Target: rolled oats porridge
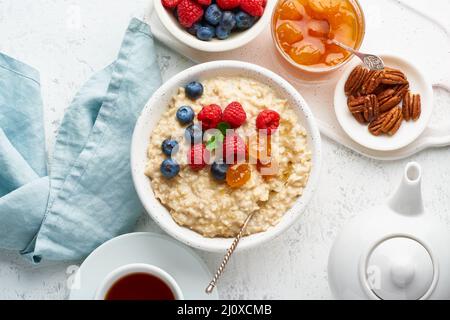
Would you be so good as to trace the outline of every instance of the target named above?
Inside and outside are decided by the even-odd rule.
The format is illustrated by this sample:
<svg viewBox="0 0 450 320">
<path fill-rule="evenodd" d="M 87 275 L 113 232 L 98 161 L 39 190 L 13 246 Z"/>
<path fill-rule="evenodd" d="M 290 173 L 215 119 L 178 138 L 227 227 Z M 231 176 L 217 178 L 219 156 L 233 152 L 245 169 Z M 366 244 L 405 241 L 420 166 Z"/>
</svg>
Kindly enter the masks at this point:
<svg viewBox="0 0 450 320">
<path fill-rule="evenodd" d="M 246 235 L 262 232 L 278 223 L 286 211 L 292 207 L 297 198 L 301 196 L 308 179 L 311 168 L 311 154 L 308 148 L 306 131 L 299 123 L 297 115 L 287 101 L 281 98 L 268 86 L 252 79 L 241 77 L 216 77 L 200 82 L 190 83 L 173 97 L 168 108 L 153 131 L 148 150 L 148 161 L 145 173 L 149 178 L 155 196 L 168 210 L 176 222 L 207 237 L 234 237 L 249 214 L 257 210 L 246 230 Z M 200 141 L 189 141 L 186 137 L 195 137 L 192 130 L 185 129 L 200 122 L 207 128 L 218 128 L 219 135 L 200 134 Z M 254 137 L 263 137 L 259 132 L 262 128 L 266 129 L 265 142 L 257 143 L 256 153 Z M 230 164 L 220 164 L 214 154 L 223 152 L 223 160 Z M 237 154 L 241 151 L 246 153 L 240 159 L 228 154 L 228 149 Z M 206 155 L 205 160 L 193 161 L 196 155 Z M 273 169 L 269 175 L 263 171 L 266 167 Z M 266 152 L 264 158 L 261 148 Z M 232 147 L 225 150 L 225 145 Z"/>
</svg>

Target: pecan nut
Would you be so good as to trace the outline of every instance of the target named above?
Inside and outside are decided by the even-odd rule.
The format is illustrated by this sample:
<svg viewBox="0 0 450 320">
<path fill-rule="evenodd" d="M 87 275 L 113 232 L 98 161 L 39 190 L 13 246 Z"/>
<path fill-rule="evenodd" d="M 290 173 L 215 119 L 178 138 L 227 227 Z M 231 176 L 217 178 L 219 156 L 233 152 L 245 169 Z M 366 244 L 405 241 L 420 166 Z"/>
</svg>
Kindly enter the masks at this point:
<svg viewBox="0 0 450 320">
<path fill-rule="evenodd" d="M 401 97 L 399 100 L 396 95 L 396 90 L 393 88 L 387 88 L 387 89 L 381 92 L 377 95 L 378 103 L 379 101 L 380 111 L 381 113 L 388 111 L 392 108 L 396 106 L 401 102 Z"/>
<path fill-rule="evenodd" d="M 352 113 L 352 114 L 357 121 L 362 124 L 366 124 L 366 121 L 363 113 L 361 112 L 357 113 Z"/>
<path fill-rule="evenodd" d="M 421 98 L 419 94 L 414 94 L 409 91 L 405 94 L 404 98 L 402 110 L 404 119 L 407 121 L 411 120 L 416 121 L 420 118 L 421 112 Z"/>
<path fill-rule="evenodd" d="M 421 114 L 421 97 L 419 94 L 415 94 L 417 95 L 414 95 L 413 109 L 412 116 L 413 121 L 417 121 L 420 118 Z"/>
<path fill-rule="evenodd" d="M 409 83 L 406 83 L 406 84 L 395 86 L 397 87 L 394 87 L 396 95 L 401 97 L 402 99 L 409 90 Z"/>
<path fill-rule="evenodd" d="M 380 112 L 380 110 L 378 100 L 376 96 L 374 95 L 369 95 L 365 97 L 365 103 L 364 105 L 365 109 L 363 113 L 365 121 L 370 122 L 377 118 Z"/>
<path fill-rule="evenodd" d="M 374 70 L 370 71 L 365 81 L 362 85 L 361 89 L 363 94 L 370 94 L 374 93 L 381 83 L 381 82 L 384 77 L 384 71 L 372 71 Z"/>
<path fill-rule="evenodd" d="M 389 99 L 396 94 L 396 90 L 392 88 L 388 88 L 384 90 L 377 94 L 377 98 L 379 102 L 379 104 L 383 104 Z"/>
<path fill-rule="evenodd" d="M 388 112 L 386 117 L 382 125 L 382 131 L 387 134 L 392 136 L 393 135 L 397 132 L 401 125 L 402 120 L 403 122 L 403 117 L 401 109 L 397 107 Z"/>
<path fill-rule="evenodd" d="M 365 109 L 365 97 L 363 96 L 359 97 L 349 96 L 347 103 L 349 110 L 358 122 L 363 124 L 366 122 L 363 114 Z"/>
<path fill-rule="evenodd" d="M 387 134 L 391 136 L 395 134 L 401 126 L 403 119 L 402 111 L 399 107 L 395 107 L 389 111 L 382 114 L 369 124 L 369 130 L 373 135 L 378 136 L 383 133 Z"/>
<path fill-rule="evenodd" d="M 365 96 L 356 97 L 352 96 L 350 96 L 347 101 L 347 104 L 350 112 L 353 113 L 357 113 L 364 112 L 365 108 Z"/>
<path fill-rule="evenodd" d="M 366 77 L 366 76 L 369 72 L 367 69 L 361 66 L 357 66 L 351 73 L 345 84 L 345 88 L 344 88 L 346 96 L 355 95 L 356 95 L 358 91 Z"/>
<path fill-rule="evenodd" d="M 380 107 L 380 112 L 386 112 L 395 107 L 401 103 L 405 93 L 409 90 L 409 83 L 404 84 L 393 87 L 390 87 L 381 92 L 377 96 Z"/>
<path fill-rule="evenodd" d="M 394 95 L 392 96 L 384 101 L 384 102 L 380 104 L 380 111 L 382 112 L 386 112 L 397 106 L 401 103 L 402 99 L 402 97 L 397 95 Z"/>
<path fill-rule="evenodd" d="M 370 123 L 368 127 L 370 133 L 376 136 L 378 136 L 382 134 L 382 125 L 386 117 L 387 113 L 384 113 Z"/>
<path fill-rule="evenodd" d="M 405 75 L 402 71 L 395 69 L 386 67 L 382 78 L 381 81 L 382 84 L 391 85 L 399 85 L 408 83 L 408 81 Z"/>
</svg>

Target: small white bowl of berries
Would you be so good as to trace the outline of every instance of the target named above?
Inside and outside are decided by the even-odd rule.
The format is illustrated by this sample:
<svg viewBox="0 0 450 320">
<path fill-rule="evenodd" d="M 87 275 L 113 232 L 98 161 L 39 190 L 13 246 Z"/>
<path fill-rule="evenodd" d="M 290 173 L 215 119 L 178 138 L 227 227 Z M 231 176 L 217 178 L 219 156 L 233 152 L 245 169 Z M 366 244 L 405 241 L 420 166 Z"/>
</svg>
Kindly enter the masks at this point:
<svg viewBox="0 0 450 320">
<path fill-rule="evenodd" d="M 260 34 L 269 23 L 272 11 L 276 1 L 274 0 L 155 0 L 155 10 L 164 27 L 179 41 L 190 47 L 201 51 L 212 52 L 222 52 L 232 50 L 245 45 L 251 41 Z"/>
</svg>

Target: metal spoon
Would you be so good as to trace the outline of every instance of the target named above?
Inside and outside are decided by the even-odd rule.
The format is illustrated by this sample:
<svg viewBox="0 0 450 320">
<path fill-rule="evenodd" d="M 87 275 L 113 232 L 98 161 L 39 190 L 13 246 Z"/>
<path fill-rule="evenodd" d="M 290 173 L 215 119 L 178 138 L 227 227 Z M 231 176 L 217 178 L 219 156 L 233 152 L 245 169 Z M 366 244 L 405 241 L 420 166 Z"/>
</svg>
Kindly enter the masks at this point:
<svg viewBox="0 0 450 320">
<path fill-rule="evenodd" d="M 383 60 L 379 57 L 375 55 L 371 54 L 366 54 L 358 51 L 334 39 L 330 39 L 327 41 L 331 44 L 334 44 L 354 54 L 359 58 L 361 59 L 365 66 L 372 70 L 383 70 L 384 68 L 384 64 Z"/>
<path fill-rule="evenodd" d="M 223 272 L 231 256 L 235 250 L 239 242 L 242 237 L 245 230 L 248 224 L 254 215 L 256 211 L 250 213 L 244 222 L 239 232 L 230 246 L 225 255 L 222 262 L 218 268 L 213 278 L 205 290 L 206 293 L 208 294 L 212 293 L 214 289 L 219 278 Z"/>
</svg>

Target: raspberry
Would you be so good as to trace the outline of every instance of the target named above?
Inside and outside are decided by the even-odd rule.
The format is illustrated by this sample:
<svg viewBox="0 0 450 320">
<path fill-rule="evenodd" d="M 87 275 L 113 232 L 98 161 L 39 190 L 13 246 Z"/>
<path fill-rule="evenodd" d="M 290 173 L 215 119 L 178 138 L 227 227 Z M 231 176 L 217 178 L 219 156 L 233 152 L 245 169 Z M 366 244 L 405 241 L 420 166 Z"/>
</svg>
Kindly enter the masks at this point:
<svg viewBox="0 0 450 320">
<path fill-rule="evenodd" d="M 257 116 L 256 123 L 256 127 L 260 130 L 267 129 L 267 135 L 270 135 L 276 131 L 279 126 L 280 115 L 275 111 L 267 109 L 260 112 L 261 113 Z"/>
<path fill-rule="evenodd" d="M 244 11 L 252 16 L 259 17 L 263 15 L 264 11 L 264 0 L 241 0 L 240 8 Z"/>
<path fill-rule="evenodd" d="M 246 147 L 245 143 L 240 136 L 234 133 L 226 136 L 223 142 L 223 159 L 225 163 L 230 164 L 234 164 L 243 160 L 245 160 L 246 151 Z"/>
<path fill-rule="evenodd" d="M 179 4 L 181 0 L 161 0 L 163 6 L 167 8 L 173 9 L 174 8 Z"/>
<path fill-rule="evenodd" d="M 177 8 L 178 20 L 181 25 L 186 28 L 190 28 L 194 23 L 200 20 L 203 16 L 203 10 L 201 6 L 197 3 L 192 0 L 181 0 Z"/>
<path fill-rule="evenodd" d="M 198 4 L 206 6 L 209 6 L 211 4 L 212 0 L 196 0 Z"/>
<path fill-rule="evenodd" d="M 200 112 L 197 117 L 200 122 L 201 120 L 202 126 L 202 128 L 204 131 L 209 129 L 216 128 L 222 118 L 222 112 L 221 107 L 215 104 L 211 104 L 211 105 L 204 106 Z"/>
<path fill-rule="evenodd" d="M 232 102 L 225 108 L 223 112 L 222 121 L 227 122 L 230 126 L 232 128 L 237 128 L 241 126 L 246 120 L 246 114 L 242 106 L 239 102 Z"/>
<path fill-rule="evenodd" d="M 241 1 L 242 0 L 217 0 L 216 2 L 219 7 L 224 10 L 228 10 L 236 8 L 240 5 Z"/>
<path fill-rule="evenodd" d="M 188 160 L 187 158 L 188 164 L 192 170 L 197 171 L 198 171 L 204 168 L 209 160 L 210 155 L 204 144 L 196 144 L 192 146 L 188 152 Z"/>
</svg>

